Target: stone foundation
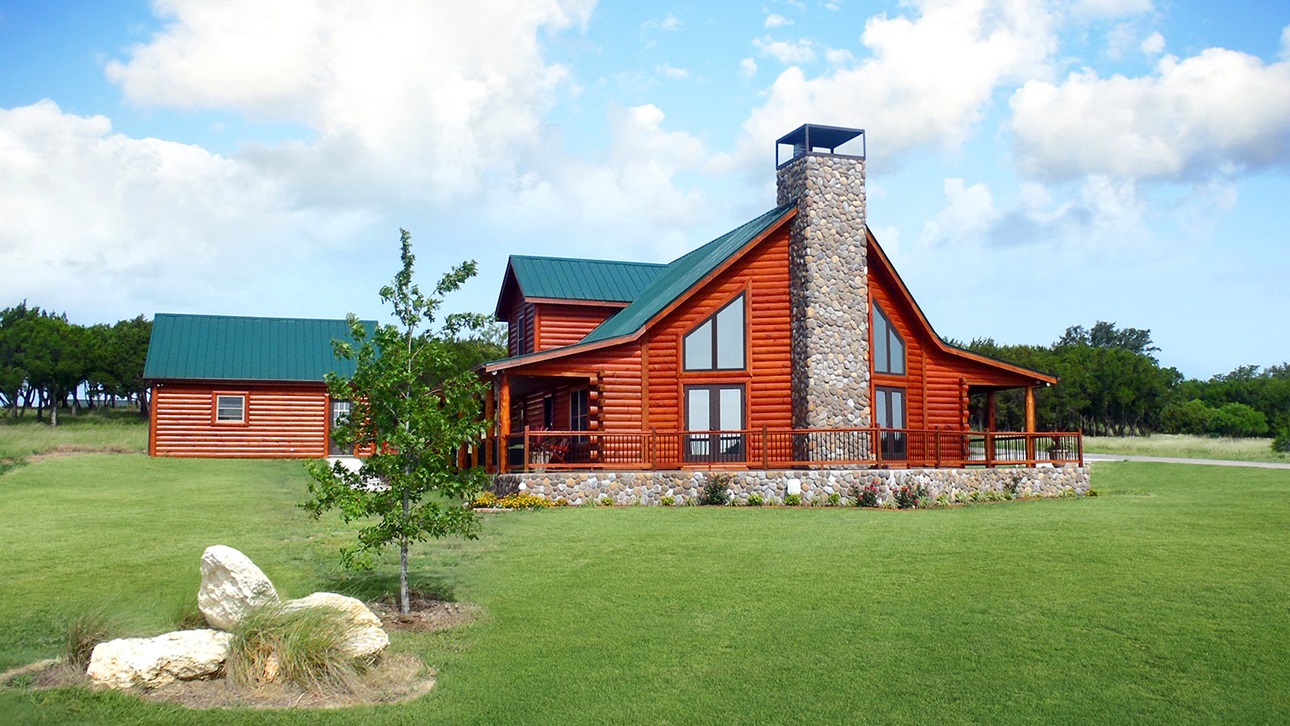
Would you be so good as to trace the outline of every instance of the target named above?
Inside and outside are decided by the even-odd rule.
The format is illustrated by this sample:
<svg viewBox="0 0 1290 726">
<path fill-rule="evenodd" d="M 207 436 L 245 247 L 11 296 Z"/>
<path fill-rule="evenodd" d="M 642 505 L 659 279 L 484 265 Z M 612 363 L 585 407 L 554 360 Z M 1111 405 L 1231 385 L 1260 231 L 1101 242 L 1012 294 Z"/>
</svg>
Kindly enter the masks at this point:
<svg viewBox="0 0 1290 726">
<path fill-rule="evenodd" d="M 594 472 L 540 472 L 505 474 L 495 477 L 493 490 L 498 496 L 520 492 L 554 501 L 562 499 L 575 506 L 610 497 L 616 506 L 635 505 L 658 505 L 664 497 L 672 497 L 676 506 L 698 497 L 710 476 L 728 475 L 733 501 L 744 504 L 751 494 L 758 493 L 767 504 L 781 503 L 787 494 L 799 494 L 804 502 L 827 499 L 833 492 L 847 498 L 853 486 L 877 485 L 880 499 L 886 501 L 899 486 L 924 486 L 933 502 L 944 493 L 953 501 L 962 501 L 975 492 L 1009 492 L 1018 497 L 1054 497 L 1070 494 L 1085 495 L 1090 487 L 1088 467 L 1060 467 L 1043 466 L 1034 468 L 807 470 L 784 470 L 716 472 L 702 471 Z"/>
</svg>

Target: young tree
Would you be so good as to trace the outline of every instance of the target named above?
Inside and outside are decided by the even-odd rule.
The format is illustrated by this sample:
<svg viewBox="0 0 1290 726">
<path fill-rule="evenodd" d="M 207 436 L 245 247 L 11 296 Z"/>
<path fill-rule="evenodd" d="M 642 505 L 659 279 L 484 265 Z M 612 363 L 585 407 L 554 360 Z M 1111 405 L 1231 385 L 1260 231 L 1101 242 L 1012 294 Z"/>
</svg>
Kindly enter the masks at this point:
<svg viewBox="0 0 1290 726">
<path fill-rule="evenodd" d="M 355 344 L 333 341 L 337 357 L 356 361 L 353 377 L 327 376 L 332 398 L 353 400 L 350 415 L 333 432 L 339 444 L 372 453 L 355 472 L 338 463 L 329 468 L 322 462 L 309 463 L 311 497 L 303 506 L 315 517 L 335 508 L 346 522 L 363 521 L 355 546 L 342 549 L 342 562 L 349 568 L 371 568 L 371 555 L 392 544 L 398 547 L 400 555 L 400 610 L 409 613 L 408 554 L 410 545 L 434 537 L 477 537 L 478 521 L 467 501 L 483 489 L 487 478 L 481 468 L 458 468 L 456 454 L 466 444 L 479 442 L 486 430 L 480 406 L 485 385 L 474 372 L 461 370 L 457 344 L 460 334 L 481 329 L 486 323 L 484 315 L 449 314 L 438 328 L 433 327 L 443 296 L 456 290 L 477 271 L 473 260 L 452 268 L 427 296 L 412 282 L 414 260 L 408 231 L 401 230 L 402 267 L 390 285 L 380 289 L 381 300 L 391 304 L 399 325 L 379 325 L 370 331 L 352 315 L 347 319 Z"/>
</svg>

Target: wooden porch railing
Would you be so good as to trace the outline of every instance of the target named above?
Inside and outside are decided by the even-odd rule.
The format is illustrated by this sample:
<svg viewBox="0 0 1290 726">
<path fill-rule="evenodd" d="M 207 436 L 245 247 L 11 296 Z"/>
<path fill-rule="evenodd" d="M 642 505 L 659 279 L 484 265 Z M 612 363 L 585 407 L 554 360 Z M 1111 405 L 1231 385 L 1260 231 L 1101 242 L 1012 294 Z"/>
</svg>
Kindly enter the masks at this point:
<svg viewBox="0 0 1290 726">
<path fill-rule="evenodd" d="M 628 432 L 551 431 L 526 429 L 521 433 L 496 438 L 492 447 L 496 461 L 485 462 L 493 473 L 506 471 L 722 469 L 771 469 L 841 467 L 936 468 L 1031 466 L 1042 464 L 1084 466 L 1081 432 L 991 432 L 865 428 L 843 429 L 754 429 L 730 431 Z"/>
</svg>

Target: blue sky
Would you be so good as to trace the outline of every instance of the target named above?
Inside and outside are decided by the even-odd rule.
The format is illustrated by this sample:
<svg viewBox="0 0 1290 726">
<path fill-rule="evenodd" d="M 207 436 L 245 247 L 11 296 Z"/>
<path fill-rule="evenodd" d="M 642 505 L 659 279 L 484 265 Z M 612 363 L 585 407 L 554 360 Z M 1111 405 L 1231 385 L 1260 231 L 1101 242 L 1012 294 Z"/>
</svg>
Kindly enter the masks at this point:
<svg viewBox="0 0 1290 726">
<path fill-rule="evenodd" d="M 322 317 L 384 315 L 375 291 L 397 270 L 398 227 L 412 231 L 423 284 L 467 256 L 479 260 L 480 272 L 450 307 L 491 311 L 507 255 L 514 253 L 667 261 L 773 206 L 774 139 L 806 121 L 867 129 L 869 223 L 940 334 L 961 339 L 990 336 L 1003 343 L 1050 343 L 1069 325 L 1105 320 L 1152 329 L 1163 362 L 1195 377 L 1290 360 L 1290 247 L 1290 5 L 1148 0 L 988 0 L 597 3 L 591 0 L 370 1 L 158 0 L 154 2 L 0 2 L 0 306 L 26 299 L 86 324 L 163 311 Z"/>
</svg>

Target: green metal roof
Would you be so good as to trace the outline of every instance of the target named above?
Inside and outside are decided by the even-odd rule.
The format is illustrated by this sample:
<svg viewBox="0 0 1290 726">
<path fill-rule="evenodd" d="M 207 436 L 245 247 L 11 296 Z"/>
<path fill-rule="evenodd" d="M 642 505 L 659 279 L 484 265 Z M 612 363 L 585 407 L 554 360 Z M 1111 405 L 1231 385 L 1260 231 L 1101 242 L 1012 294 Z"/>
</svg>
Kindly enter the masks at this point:
<svg viewBox="0 0 1290 726">
<path fill-rule="evenodd" d="M 181 379 L 271 381 L 323 381 L 327 371 L 351 376 L 356 368 L 353 361 L 335 359 L 331 343 L 333 339 L 352 340 L 346 320 L 271 318 L 159 313 L 155 317 L 144 373 L 145 379 Z M 374 321 L 362 321 L 371 331 L 376 325 Z"/>
<path fill-rule="evenodd" d="M 626 307 L 597 327 L 577 345 L 587 344 L 632 334 L 641 329 L 645 324 L 746 245 L 776 225 L 795 205 L 790 203 L 771 210 L 670 263 L 662 273 Z"/>
<path fill-rule="evenodd" d="M 666 268 L 664 264 L 549 257 L 510 256 L 509 267 L 514 275 L 524 298 L 544 298 L 585 301 L 630 302 Z"/>
</svg>

